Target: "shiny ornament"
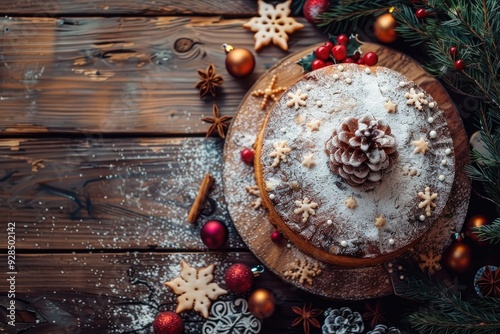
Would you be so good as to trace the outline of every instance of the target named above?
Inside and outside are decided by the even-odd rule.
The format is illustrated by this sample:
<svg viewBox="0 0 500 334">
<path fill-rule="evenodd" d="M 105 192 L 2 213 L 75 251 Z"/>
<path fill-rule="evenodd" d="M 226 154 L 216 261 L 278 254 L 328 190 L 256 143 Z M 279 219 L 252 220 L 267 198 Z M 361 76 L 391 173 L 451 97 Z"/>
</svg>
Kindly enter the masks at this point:
<svg viewBox="0 0 500 334">
<path fill-rule="evenodd" d="M 385 43 L 389 43 L 394 42 L 397 38 L 397 33 L 395 29 L 397 22 L 393 15 L 391 13 L 387 13 L 382 15 L 377 18 L 374 24 L 374 33 L 376 38 L 380 41 Z"/>
<path fill-rule="evenodd" d="M 491 222 L 490 221 L 486 216 L 482 215 L 475 215 L 468 219 L 464 226 L 465 230 L 465 233 L 466 237 L 475 242 L 479 245 L 483 246 L 488 245 L 488 241 L 480 241 L 478 236 L 474 228 L 481 227 L 489 224 Z"/>
<path fill-rule="evenodd" d="M 282 235 L 279 231 L 275 230 L 277 231 L 273 231 L 273 233 L 271 235 L 271 239 L 273 242 L 277 242 L 281 240 L 282 239 Z"/>
<path fill-rule="evenodd" d="M 237 263 L 230 266 L 226 271 L 224 276 L 224 280 L 228 289 L 235 293 L 239 294 L 243 293 L 247 291 L 252 287 L 254 279 L 254 274 L 250 267 L 242 263 Z"/>
<path fill-rule="evenodd" d="M 464 61 L 460 59 L 454 62 L 454 66 L 456 70 L 461 71 L 465 69 L 466 65 Z"/>
<path fill-rule="evenodd" d="M 224 49 L 227 55 L 226 56 L 225 65 L 228 72 L 231 75 L 238 78 L 242 78 L 247 76 L 251 74 L 254 70 L 256 62 L 253 54 L 249 50 L 242 48 L 235 48 L 232 46 L 227 44 L 223 44 Z"/>
<path fill-rule="evenodd" d="M 217 249 L 223 247 L 227 241 L 228 237 L 228 232 L 227 228 L 225 224 L 217 220 L 210 220 L 205 223 L 200 232 L 203 243 L 210 249 Z"/>
<path fill-rule="evenodd" d="M 329 8 L 330 4 L 329 5 L 329 0 L 306 0 L 303 7 L 303 13 L 304 17 L 309 21 L 307 22 L 313 23 L 313 24 L 318 22 L 318 16 L 326 12 Z"/>
<path fill-rule="evenodd" d="M 271 291 L 263 288 L 259 288 L 252 292 L 248 298 L 248 303 L 250 312 L 257 318 L 262 319 L 270 317 L 273 313 L 275 309 L 275 299 Z"/>
<path fill-rule="evenodd" d="M 240 153 L 242 161 L 246 163 L 247 164 L 252 165 L 254 160 L 254 151 L 248 148 L 244 148 Z"/>
<path fill-rule="evenodd" d="M 169 311 L 165 311 L 167 312 L 162 312 L 157 315 L 153 322 L 153 330 L 154 334 L 180 334 L 184 333 L 184 324 L 182 319 L 177 313 Z"/>
<path fill-rule="evenodd" d="M 457 273 L 463 273 L 469 270 L 473 264 L 472 257 L 473 259 L 472 249 L 468 245 L 463 242 L 454 242 L 446 249 L 443 255 L 443 264 L 448 268 L 453 271 Z"/>
</svg>

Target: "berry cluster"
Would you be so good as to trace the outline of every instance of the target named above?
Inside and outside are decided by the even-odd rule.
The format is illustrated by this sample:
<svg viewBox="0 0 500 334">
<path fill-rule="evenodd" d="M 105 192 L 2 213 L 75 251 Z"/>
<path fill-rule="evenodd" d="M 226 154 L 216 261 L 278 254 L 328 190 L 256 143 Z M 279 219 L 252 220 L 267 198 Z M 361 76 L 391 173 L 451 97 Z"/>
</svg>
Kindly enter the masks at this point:
<svg viewBox="0 0 500 334">
<path fill-rule="evenodd" d="M 356 41 L 354 37 L 349 38 L 346 34 L 342 34 L 338 36 L 332 36 L 331 41 L 328 41 L 314 50 L 311 54 L 306 56 L 299 61 L 298 64 L 302 65 L 305 71 L 316 70 L 326 66 L 341 63 L 356 63 L 356 64 L 372 66 L 376 65 L 378 61 L 378 57 L 376 53 L 372 52 L 368 52 L 362 56 L 359 50 L 360 43 Z"/>
<path fill-rule="evenodd" d="M 455 46 L 453 46 L 449 48 L 450 55 L 454 61 L 454 66 L 456 70 L 460 71 L 464 70 L 466 66 L 465 62 L 461 59 L 456 59 L 458 56 L 458 48 Z"/>
</svg>

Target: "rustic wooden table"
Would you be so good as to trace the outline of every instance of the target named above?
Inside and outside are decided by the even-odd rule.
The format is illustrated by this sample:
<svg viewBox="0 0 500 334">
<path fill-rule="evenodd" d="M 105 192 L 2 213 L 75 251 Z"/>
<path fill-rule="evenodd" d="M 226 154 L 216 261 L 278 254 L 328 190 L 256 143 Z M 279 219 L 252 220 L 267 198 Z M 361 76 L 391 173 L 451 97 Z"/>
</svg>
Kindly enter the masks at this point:
<svg viewBox="0 0 500 334">
<path fill-rule="evenodd" d="M 215 281 L 222 283 L 224 271 L 231 263 L 242 262 L 252 266 L 259 263 L 242 241 L 232 225 L 222 193 L 222 139 L 204 139 L 208 124 L 200 120 L 212 114 L 212 98 L 201 99 L 194 85 L 198 80 L 197 69 L 204 69 L 212 62 L 225 81 L 215 100 L 223 115 L 234 115 L 240 102 L 254 82 L 283 57 L 324 40 L 326 36 L 302 18 L 296 18 L 306 27 L 290 36 L 288 53 L 269 45 L 256 55 L 256 69 L 250 77 L 241 80 L 231 77 L 225 69 L 222 42 L 253 50 L 253 34 L 241 25 L 257 14 L 257 2 L 242 0 L 183 1 L 109 0 L 39 1 L 1 0 L 0 72 L 0 212 L 1 218 L 0 331 L 31 333 L 150 333 L 152 320 L 160 310 L 175 310 L 176 296 L 162 284 L 178 275 L 182 258 L 197 268 L 215 263 Z M 295 315 L 290 308 L 312 302 L 314 307 L 348 306 L 363 312 L 366 302 L 326 301 L 288 285 L 270 272 L 265 272 L 255 282 L 255 287 L 265 287 L 273 291 L 277 299 L 276 313 L 264 322 L 262 333 L 302 333 L 301 327 L 290 327 Z M 219 251 L 208 251 L 200 239 L 200 227 L 207 219 L 220 219 L 229 227 L 229 242 Z M 197 224 L 186 223 L 188 211 L 206 171 L 212 173 L 217 181 L 210 194 L 212 207 L 205 207 Z M 5 279 L 15 276 L 16 328 L 8 326 L 5 313 L 11 299 Z M 190 310 L 182 314 L 188 333 L 199 333 L 204 319 Z M 9 269 L 5 229 L 15 232 L 15 263 Z M 387 315 L 394 323 L 404 310 Z M 388 296 L 385 300 L 399 302 L 396 297 Z"/>
</svg>

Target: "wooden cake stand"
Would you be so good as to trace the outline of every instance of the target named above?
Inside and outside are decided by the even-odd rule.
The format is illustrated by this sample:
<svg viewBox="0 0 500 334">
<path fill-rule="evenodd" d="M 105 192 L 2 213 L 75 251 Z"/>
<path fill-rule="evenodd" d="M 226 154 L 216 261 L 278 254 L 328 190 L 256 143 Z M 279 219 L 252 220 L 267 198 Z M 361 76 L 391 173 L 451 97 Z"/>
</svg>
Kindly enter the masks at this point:
<svg viewBox="0 0 500 334">
<path fill-rule="evenodd" d="M 259 197 L 249 193 L 245 187 L 255 185 L 253 167 L 241 162 L 240 151 L 246 147 L 251 148 L 264 121 L 266 114 L 271 108 L 272 100 L 265 110 L 260 110 L 261 98 L 252 96 L 251 92 L 268 87 L 273 75 L 277 75 L 276 87 L 281 86 L 288 87 L 302 77 L 304 73 L 301 66 L 295 63 L 300 59 L 313 51 L 318 45 L 293 54 L 284 59 L 266 72 L 249 91 L 242 101 L 230 129 L 225 143 L 223 161 L 223 170 L 224 192 L 230 214 L 239 233 L 249 248 L 269 270 L 291 284 L 314 294 L 328 298 L 348 300 L 366 299 L 392 294 L 393 290 L 391 279 L 384 265 L 356 268 L 346 268 L 320 262 L 321 273 L 311 283 L 285 277 L 285 271 L 289 270 L 295 260 L 305 259 L 314 260 L 286 240 L 275 243 L 271 241 L 270 236 L 275 229 L 268 219 L 266 210 L 261 207 L 254 208 L 252 204 Z M 441 254 L 450 241 L 450 234 L 459 231 L 466 216 L 471 188 L 471 183 L 463 169 L 469 158 L 469 152 L 466 134 L 458 112 L 447 93 L 438 80 L 430 76 L 416 61 L 401 53 L 380 45 L 365 43 L 361 48 L 363 52 L 375 51 L 379 58 L 378 65 L 397 71 L 416 83 L 431 95 L 444 112 L 453 140 L 456 163 L 455 178 L 448 203 L 436 223 L 416 246 L 405 255 L 409 255 L 419 261 L 419 254 L 434 255 Z"/>
</svg>

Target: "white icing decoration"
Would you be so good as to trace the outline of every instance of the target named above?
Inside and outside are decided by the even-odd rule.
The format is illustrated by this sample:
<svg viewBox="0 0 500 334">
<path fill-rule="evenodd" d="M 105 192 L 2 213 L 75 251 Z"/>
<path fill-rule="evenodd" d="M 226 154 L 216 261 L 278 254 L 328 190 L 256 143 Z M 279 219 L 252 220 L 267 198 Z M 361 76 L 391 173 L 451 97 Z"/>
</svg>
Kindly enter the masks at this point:
<svg viewBox="0 0 500 334">
<path fill-rule="evenodd" d="M 419 217 L 420 221 L 424 221 L 425 219 L 425 215 L 420 215 Z"/>
<path fill-rule="evenodd" d="M 400 277 L 400 280 L 404 280 L 405 276 L 404 278 L 404 275 L 400 275 L 399 279 Z"/>
<path fill-rule="evenodd" d="M 322 101 L 318 100 L 317 102 L 316 100 L 316 106 L 318 107 L 322 107 L 323 104 Z"/>
<path fill-rule="evenodd" d="M 394 245 L 395 243 L 394 239 L 390 238 L 388 241 L 389 245 Z"/>
<path fill-rule="evenodd" d="M 364 73 L 371 74 L 371 72 L 372 72 L 370 68 L 367 67 L 367 69 L 366 67 L 364 71 L 366 72 Z"/>
<path fill-rule="evenodd" d="M 448 149 L 445 150 L 445 154 L 448 155 L 450 155 L 452 152 L 452 150 L 448 148 Z"/>
<path fill-rule="evenodd" d="M 441 162 L 441 165 L 445 166 L 446 164 L 447 166 L 447 160 L 443 159 Z"/>
<path fill-rule="evenodd" d="M 404 97 L 406 97 L 408 101 L 407 102 L 408 105 L 413 105 L 415 106 L 417 110 L 422 110 L 423 106 L 428 104 L 428 101 L 424 98 L 425 94 L 422 92 L 417 93 L 414 88 L 411 88 L 409 92 L 405 93 Z"/>
<path fill-rule="evenodd" d="M 350 78 L 346 78 L 345 81 L 347 84 L 351 84 L 352 83 L 352 79 Z"/>
<path fill-rule="evenodd" d="M 274 194 L 270 194 L 269 197 L 272 201 L 273 200 L 275 199 L 275 195 Z"/>
<path fill-rule="evenodd" d="M 406 83 L 402 81 L 400 82 L 399 83 L 400 88 L 401 87 L 405 87 L 406 85 Z"/>
<path fill-rule="evenodd" d="M 342 65 L 338 65 L 337 69 L 341 72 L 345 69 L 344 68 Z"/>
<path fill-rule="evenodd" d="M 287 141 L 283 141 L 281 142 L 275 142 L 272 146 L 276 149 L 271 153 L 269 155 L 270 157 L 274 157 L 275 158 L 272 164 L 273 168 L 279 165 L 281 160 L 282 161 L 286 162 L 287 161 L 286 154 L 290 152 L 291 148 L 287 147 Z"/>
<path fill-rule="evenodd" d="M 436 206 L 436 204 L 432 201 L 438 197 L 438 193 L 432 193 L 431 195 L 430 188 L 431 187 L 426 187 L 424 192 L 420 192 L 418 193 L 418 197 L 422 199 L 423 201 L 419 203 L 418 208 L 421 208 L 420 209 L 425 207 L 425 211 L 427 216 L 431 216 L 431 208 L 437 207 Z"/>
<path fill-rule="evenodd" d="M 303 201 L 297 200 L 295 202 L 295 206 L 297 207 L 294 211 L 295 214 L 299 214 L 302 213 L 302 222 L 305 223 L 311 215 L 315 215 L 315 210 L 313 209 L 317 208 L 318 204 L 314 202 L 310 201 L 307 197 L 302 200 Z"/>
<path fill-rule="evenodd" d="M 290 92 L 286 95 L 291 99 L 285 104 L 289 107 L 294 107 L 296 111 L 298 109 L 302 106 L 306 106 L 306 102 L 304 101 L 308 98 L 307 94 L 303 94 L 300 88 L 294 93 Z"/>
<path fill-rule="evenodd" d="M 429 133 L 430 138 L 435 139 L 437 136 L 437 132 L 433 130 Z"/>
<path fill-rule="evenodd" d="M 434 122 L 434 118 L 432 117 L 430 117 L 427 119 L 428 123 L 433 123 Z"/>
<path fill-rule="evenodd" d="M 318 131 L 320 127 L 321 123 L 319 120 L 313 120 L 305 125 L 311 130 L 309 131 Z"/>
<path fill-rule="evenodd" d="M 395 113 L 397 109 L 397 105 L 390 100 L 388 100 L 385 104 L 384 102 L 384 106 L 388 113 Z"/>
<path fill-rule="evenodd" d="M 443 174 L 439 175 L 439 179 L 440 181 L 444 181 L 445 179 L 445 175 L 441 175 Z"/>
<path fill-rule="evenodd" d="M 335 80 L 338 80 L 339 79 L 339 75 L 337 74 L 333 74 L 332 78 Z"/>
<path fill-rule="evenodd" d="M 308 84 L 307 84 L 305 88 L 308 92 L 309 91 L 312 89 L 312 86 Z"/>
<path fill-rule="evenodd" d="M 302 161 L 301 164 L 308 168 L 310 168 L 314 166 L 315 164 L 314 154 L 313 153 L 307 154 L 309 155 L 304 156 Z"/>
<path fill-rule="evenodd" d="M 436 105 L 436 103 L 434 102 L 430 102 L 429 105 L 430 108 L 434 108 Z"/>
<path fill-rule="evenodd" d="M 293 246 L 289 243 L 288 242 L 286 247 L 290 249 L 290 248 Z"/>
<path fill-rule="evenodd" d="M 348 244 L 347 241 L 343 240 L 341 242 L 341 246 L 343 247 L 347 247 Z"/>
<path fill-rule="evenodd" d="M 283 133 L 286 133 L 287 131 L 287 129 L 286 128 L 282 128 L 279 130 Z"/>
<path fill-rule="evenodd" d="M 327 225 L 332 225 L 333 223 L 334 222 L 330 219 L 326 221 Z"/>
</svg>

